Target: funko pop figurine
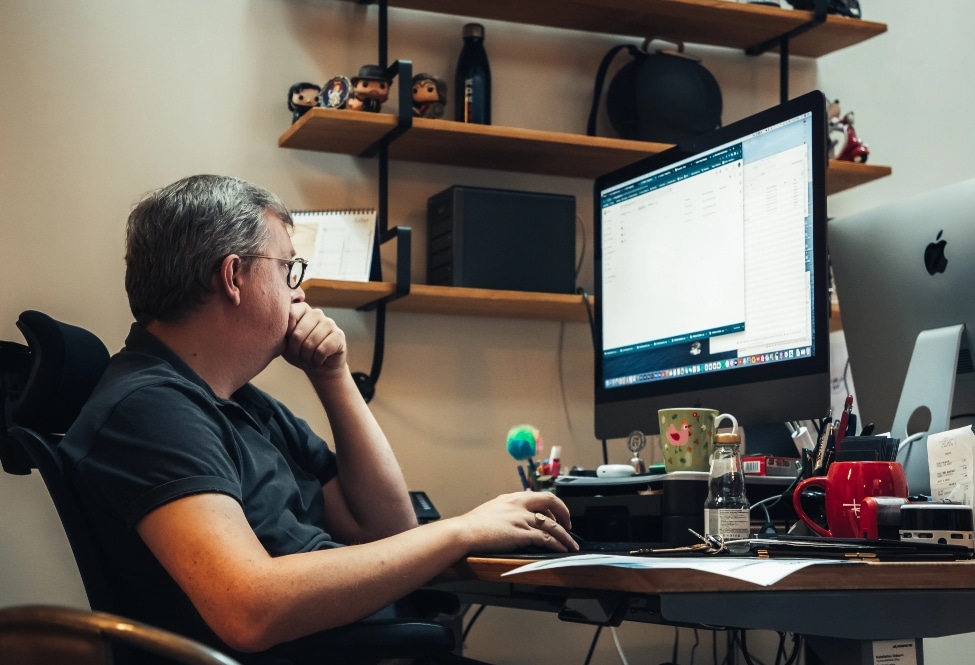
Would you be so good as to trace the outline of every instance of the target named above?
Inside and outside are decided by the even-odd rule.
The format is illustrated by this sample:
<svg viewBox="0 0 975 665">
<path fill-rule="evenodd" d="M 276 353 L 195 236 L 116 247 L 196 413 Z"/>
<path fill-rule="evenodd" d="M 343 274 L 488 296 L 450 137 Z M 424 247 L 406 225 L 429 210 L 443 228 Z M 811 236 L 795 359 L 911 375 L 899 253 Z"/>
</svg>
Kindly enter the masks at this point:
<svg viewBox="0 0 975 665">
<path fill-rule="evenodd" d="M 352 89 L 351 81 L 346 76 L 336 76 L 329 80 L 323 87 L 320 96 L 320 105 L 325 108 L 340 109 L 346 108 Z"/>
<path fill-rule="evenodd" d="M 414 116 L 429 118 L 440 118 L 444 115 L 447 98 L 447 87 L 444 81 L 430 74 L 421 73 L 414 76 L 412 80 L 412 90 L 413 112 Z"/>
<path fill-rule="evenodd" d="M 388 100 L 390 82 L 382 68 L 376 65 L 364 65 L 359 69 L 359 74 L 351 79 L 353 90 L 352 95 L 346 104 L 348 108 L 370 112 L 378 112 L 384 102 Z"/>
<path fill-rule="evenodd" d="M 293 112 L 292 122 L 296 121 L 310 109 L 318 105 L 318 98 L 321 88 L 316 84 L 305 82 L 299 82 L 290 87 L 288 95 L 288 108 Z"/>
</svg>

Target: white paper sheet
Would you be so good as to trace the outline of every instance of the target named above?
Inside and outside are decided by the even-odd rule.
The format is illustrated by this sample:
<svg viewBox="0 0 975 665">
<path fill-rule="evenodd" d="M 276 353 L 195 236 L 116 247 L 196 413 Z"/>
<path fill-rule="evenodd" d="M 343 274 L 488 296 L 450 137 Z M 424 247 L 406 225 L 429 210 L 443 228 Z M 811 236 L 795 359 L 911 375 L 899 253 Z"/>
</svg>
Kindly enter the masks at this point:
<svg viewBox="0 0 975 665">
<path fill-rule="evenodd" d="M 593 554 L 585 554 L 538 560 L 507 572 L 503 576 L 535 571 L 569 567 L 590 566 L 601 566 L 642 569 L 673 569 L 696 570 L 725 576 L 763 586 L 768 586 L 807 566 L 816 565 L 862 565 L 861 562 L 840 560 L 780 559 L 763 559 L 721 556 L 700 558 L 670 557 L 647 557 Z"/>
<path fill-rule="evenodd" d="M 962 428 L 931 434 L 927 438 L 927 447 L 931 493 L 932 498 L 936 501 L 948 500 L 975 506 L 975 497 L 973 491 L 973 475 L 975 464 L 975 435 L 970 425 Z"/>
</svg>

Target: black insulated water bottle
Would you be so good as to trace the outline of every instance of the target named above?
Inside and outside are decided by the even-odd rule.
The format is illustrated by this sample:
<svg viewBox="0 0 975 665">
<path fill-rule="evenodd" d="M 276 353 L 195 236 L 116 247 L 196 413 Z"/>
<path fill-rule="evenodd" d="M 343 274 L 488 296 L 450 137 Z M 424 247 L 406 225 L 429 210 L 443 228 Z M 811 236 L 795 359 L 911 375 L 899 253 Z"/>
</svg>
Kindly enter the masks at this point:
<svg viewBox="0 0 975 665">
<path fill-rule="evenodd" d="M 486 52 L 484 46 L 484 28 L 482 24 L 471 23 L 464 25 L 463 34 L 464 44 L 458 60 L 455 82 L 455 117 L 457 121 L 478 124 L 491 124 L 491 75 Z"/>
</svg>

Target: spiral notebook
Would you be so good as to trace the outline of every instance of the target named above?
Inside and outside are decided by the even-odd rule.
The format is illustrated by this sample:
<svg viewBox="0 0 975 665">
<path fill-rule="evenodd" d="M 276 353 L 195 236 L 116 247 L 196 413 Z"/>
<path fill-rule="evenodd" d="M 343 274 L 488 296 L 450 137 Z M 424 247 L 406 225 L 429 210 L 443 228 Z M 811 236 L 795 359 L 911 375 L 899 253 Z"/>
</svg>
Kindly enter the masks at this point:
<svg viewBox="0 0 975 665">
<path fill-rule="evenodd" d="M 371 267 L 376 220 L 376 211 L 371 209 L 350 209 L 346 210 L 292 211 L 294 226 L 292 240 L 297 256 L 309 260 L 305 278 L 354 281 L 368 281 Z"/>
</svg>

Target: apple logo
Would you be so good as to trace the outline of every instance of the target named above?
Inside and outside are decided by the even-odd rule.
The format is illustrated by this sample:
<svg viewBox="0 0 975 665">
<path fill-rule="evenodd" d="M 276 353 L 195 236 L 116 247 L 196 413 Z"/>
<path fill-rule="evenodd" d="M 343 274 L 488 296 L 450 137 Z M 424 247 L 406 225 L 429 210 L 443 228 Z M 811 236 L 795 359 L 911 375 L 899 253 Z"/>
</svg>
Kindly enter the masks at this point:
<svg viewBox="0 0 975 665">
<path fill-rule="evenodd" d="M 945 256 L 946 240 L 942 239 L 942 235 L 943 231 L 939 231 L 935 241 L 926 246 L 924 254 L 924 262 L 927 272 L 931 275 L 938 273 L 944 273 L 948 262 Z"/>
</svg>

